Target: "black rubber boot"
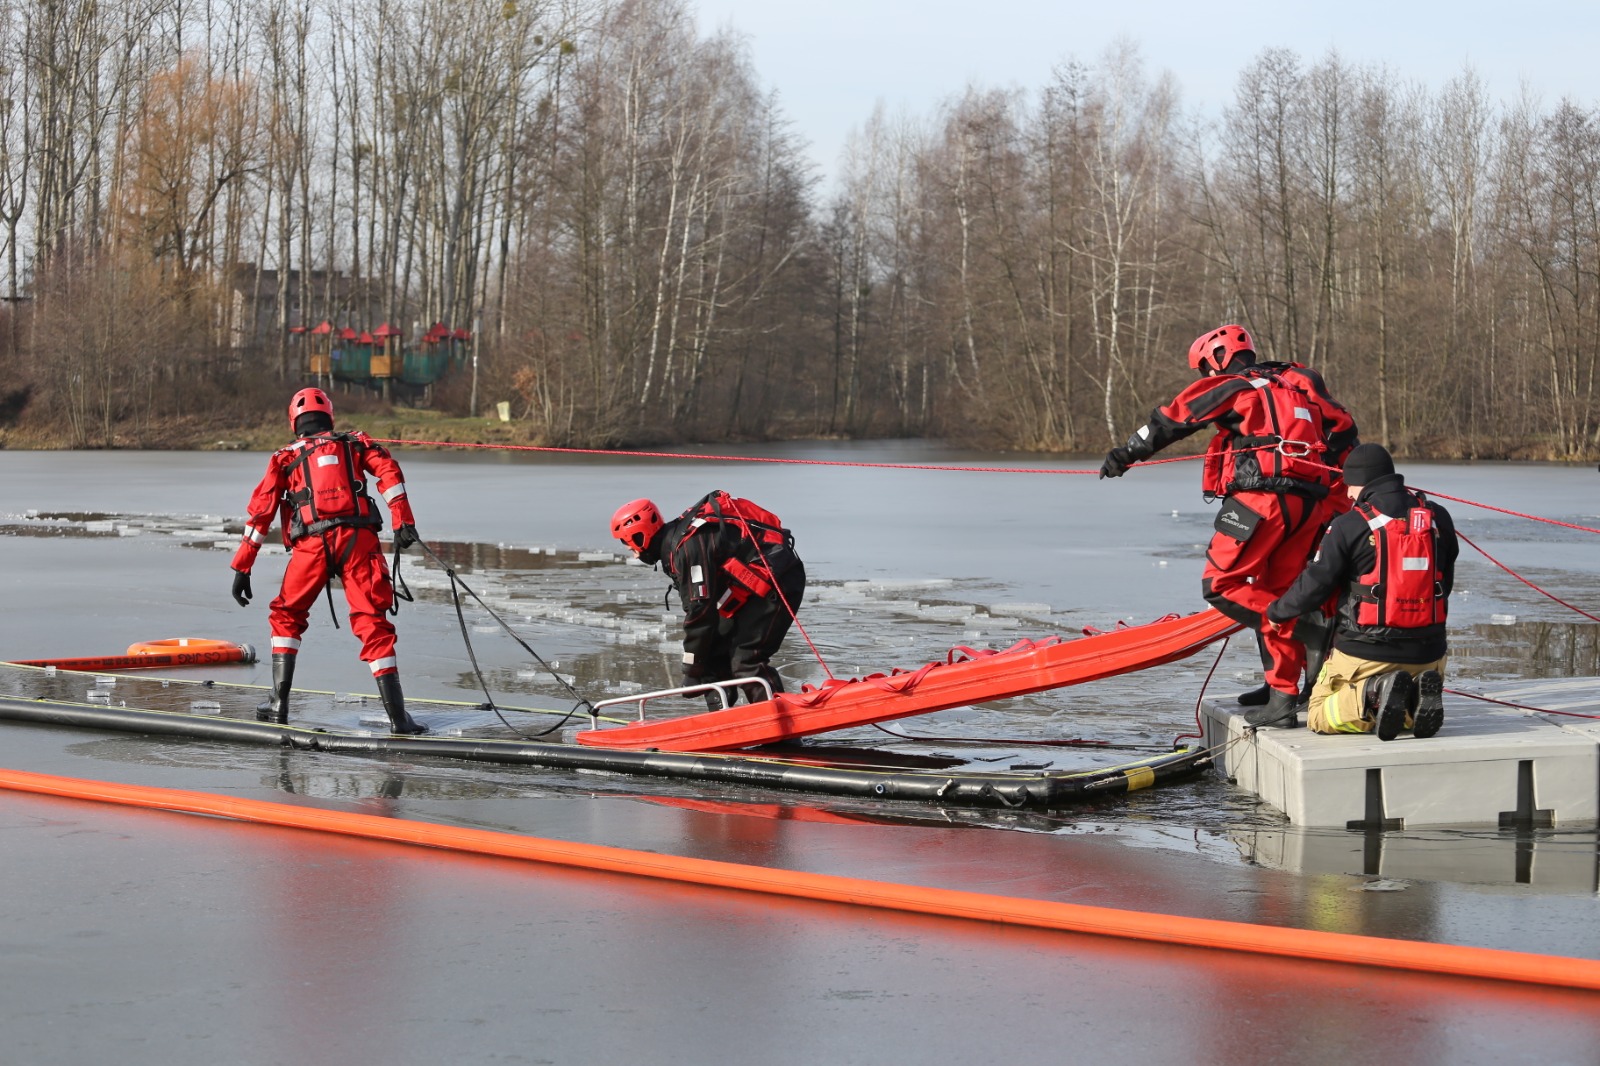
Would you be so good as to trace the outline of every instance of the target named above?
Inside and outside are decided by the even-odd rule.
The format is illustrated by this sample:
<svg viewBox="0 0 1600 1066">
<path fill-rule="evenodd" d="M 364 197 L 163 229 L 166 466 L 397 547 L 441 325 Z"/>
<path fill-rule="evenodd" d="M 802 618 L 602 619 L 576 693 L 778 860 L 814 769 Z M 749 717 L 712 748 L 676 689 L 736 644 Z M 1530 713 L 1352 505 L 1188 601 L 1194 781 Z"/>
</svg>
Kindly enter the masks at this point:
<svg viewBox="0 0 1600 1066">
<path fill-rule="evenodd" d="M 1249 725 L 1259 727 L 1265 726 L 1283 728 L 1295 728 L 1300 725 L 1298 715 L 1300 704 L 1298 694 L 1269 689 L 1269 696 L 1264 706 L 1246 713 L 1243 718 Z"/>
<path fill-rule="evenodd" d="M 1308 645 L 1306 653 L 1306 663 L 1304 680 L 1301 691 L 1301 697 L 1304 701 L 1309 698 L 1326 661 L 1327 656 L 1325 651 Z"/>
<path fill-rule="evenodd" d="M 1264 681 L 1261 685 L 1238 696 L 1237 701 L 1241 706 L 1258 707 L 1264 705 L 1268 702 L 1272 689 Z M 1270 672 L 1274 662 L 1267 650 L 1259 629 L 1255 634 L 1259 654 L 1263 667 L 1263 672 Z"/>
<path fill-rule="evenodd" d="M 1413 711 L 1413 735 L 1422 740 L 1436 735 L 1442 726 L 1444 714 L 1443 703 L 1443 676 L 1438 670 L 1427 670 L 1415 677 L 1415 705 Z"/>
<path fill-rule="evenodd" d="M 287 724 L 289 700 L 297 656 L 293 654 L 273 654 L 272 659 L 272 689 L 268 700 L 258 705 L 256 715 L 257 721 L 272 722 L 282 725 Z"/>
<path fill-rule="evenodd" d="M 774 696 L 784 691 L 781 676 L 769 664 L 763 664 L 755 671 L 757 676 L 767 681 Z M 746 703 L 764 702 L 768 698 L 765 690 L 755 685 L 741 687 Z"/>
<path fill-rule="evenodd" d="M 1410 673 L 1395 669 L 1367 681 L 1363 696 L 1365 713 L 1373 723 L 1373 730 L 1381 741 L 1391 741 L 1400 733 L 1415 698 L 1415 686 Z"/>
<path fill-rule="evenodd" d="M 428 727 L 412 719 L 405 707 L 401 685 L 397 673 L 389 673 L 375 677 L 381 700 L 391 725 L 391 733 L 398 735 L 417 735 L 429 733 Z"/>
<path fill-rule="evenodd" d="M 1334 635 L 1333 623 L 1318 612 L 1302 615 L 1296 625 L 1295 636 L 1301 640 L 1305 650 L 1305 669 L 1301 695 L 1302 700 L 1308 699 L 1330 652 Z"/>
</svg>

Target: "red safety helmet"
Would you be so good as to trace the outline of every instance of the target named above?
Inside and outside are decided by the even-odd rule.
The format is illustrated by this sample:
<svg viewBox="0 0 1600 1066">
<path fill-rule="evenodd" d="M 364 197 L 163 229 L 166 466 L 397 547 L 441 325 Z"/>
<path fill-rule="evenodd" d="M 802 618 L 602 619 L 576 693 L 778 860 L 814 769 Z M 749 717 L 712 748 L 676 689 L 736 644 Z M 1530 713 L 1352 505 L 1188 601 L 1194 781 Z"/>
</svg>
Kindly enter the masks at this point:
<svg viewBox="0 0 1600 1066">
<path fill-rule="evenodd" d="M 332 403 L 328 395 L 319 388 L 311 387 L 303 389 L 296 393 L 289 403 L 288 412 L 290 427 L 294 430 L 296 419 L 301 415 L 320 411 L 326 414 L 331 422 L 334 414 Z"/>
<path fill-rule="evenodd" d="M 1224 372 L 1235 356 L 1241 353 L 1248 353 L 1253 363 L 1255 353 L 1251 336 L 1243 327 L 1233 324 L 1220 327 L 1201 336 L 1192 345 L 1188 355 L 1189 366 L 1200 374 Z"/>
<path fill-rule="evenodd" d="M 611 529 L 613 536 L 624 543 L 637 554 L 646 548 L 664 524 L 659 510 L 650 499 L 637 499 L 622 506 L 614 515 L 611 522 Z"/>
</svg>

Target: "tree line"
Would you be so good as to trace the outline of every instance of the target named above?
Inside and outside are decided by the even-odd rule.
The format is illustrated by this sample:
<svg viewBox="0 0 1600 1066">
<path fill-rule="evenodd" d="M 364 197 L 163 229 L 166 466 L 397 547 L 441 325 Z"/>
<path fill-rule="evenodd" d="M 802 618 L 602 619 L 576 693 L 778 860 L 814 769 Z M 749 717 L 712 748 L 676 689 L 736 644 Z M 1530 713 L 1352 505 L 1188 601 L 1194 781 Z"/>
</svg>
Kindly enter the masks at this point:
<svg viewBox="0 0 1600 1066">
<path fill-rule="evenodd" d="M 1062 61 L 1044 86 L 1005 90 L 969 85 L 924 114 L 867 112 L 853 131 L 831 189 L 821 189 L 796 132 L 735 34 L 702 34 L 686 0 L 9 0 L 0 15 L 0 287 L 7 295 L 0 422 L 49 422 L 76 446 L 136 441 L 182 409 L 239 418 L 303 379 L 302 326 L 448 323 L 477 333 L 477 394 L 456 380 L 432 395 L 434 404 L 463 415 L 482 397 L 507 402 L 528 440 L 573 445 L 818 436 L 935 436 L 1024 450 L 1095 451 L 1119 442 L 1190 376 L 1183 356 L 1195 335 L 1228 321 L 1250 328 L 1263 358 L 1299 360 L 1320 370 L 1372 439 L 1414 455 L 1581 458 L 1600 441 L 1600 113 L 1575 101 L 1493 100 L 1470 68 L 1435 90 L 1386 69 L 1272 48 L 1253 58 L 1219 115 L 1187 112 L 1171 75 L 1148 75 L 1134 46 L 1122 44 L 1089 62 Z"/>
</svg>

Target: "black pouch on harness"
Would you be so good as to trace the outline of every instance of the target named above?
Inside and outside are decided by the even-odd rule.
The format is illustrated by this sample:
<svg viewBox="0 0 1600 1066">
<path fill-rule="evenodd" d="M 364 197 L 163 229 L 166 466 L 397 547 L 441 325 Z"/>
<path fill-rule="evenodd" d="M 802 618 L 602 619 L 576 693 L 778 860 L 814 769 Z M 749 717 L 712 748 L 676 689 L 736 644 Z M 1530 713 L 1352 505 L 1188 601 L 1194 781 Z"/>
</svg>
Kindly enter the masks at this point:
<svg viewBox="0 0 1600 1066">
<path fill-rule="evenodd" d="M 1243 544 L 1249 540 L 1261 520 L 1261 516 L 1235 498 L 1228 498 L 1224 502 L 1214 521 L 1215 530 Z"/>
</svg>

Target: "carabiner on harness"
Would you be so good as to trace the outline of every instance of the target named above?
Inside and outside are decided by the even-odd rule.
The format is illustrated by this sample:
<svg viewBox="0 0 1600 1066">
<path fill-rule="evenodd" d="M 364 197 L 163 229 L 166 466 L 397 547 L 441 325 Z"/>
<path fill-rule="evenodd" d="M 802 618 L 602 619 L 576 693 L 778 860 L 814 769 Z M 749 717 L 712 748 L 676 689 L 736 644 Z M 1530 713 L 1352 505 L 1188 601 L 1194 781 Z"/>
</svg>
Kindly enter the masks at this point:
<svg viewBox="0 0 1600 1066">
<path fill-rule="evenodd" d="M 1321 450 L 1311 442 L 1290 440 L 1279 438 L 1276 445 L 1275 450 L 1285 457 L 1294 458 L 1312 458 L 1314 451 Z"/>
</svg>

